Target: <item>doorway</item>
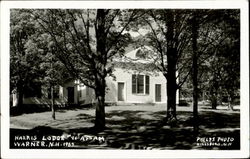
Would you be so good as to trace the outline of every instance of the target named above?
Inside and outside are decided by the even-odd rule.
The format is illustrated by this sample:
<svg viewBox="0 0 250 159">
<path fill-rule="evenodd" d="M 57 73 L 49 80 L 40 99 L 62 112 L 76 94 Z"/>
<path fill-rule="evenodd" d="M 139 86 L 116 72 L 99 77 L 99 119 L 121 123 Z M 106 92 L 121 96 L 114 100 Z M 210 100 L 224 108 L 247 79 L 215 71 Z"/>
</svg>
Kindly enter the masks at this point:
<svg viewBox="0 0 250 159">
<path fill-rule="evenodd" d="M 69 104 L 73 104 L 74 102 L 74 87 L 67 87 L 68 95 L 68 102 Z"/>
<path fill-rule="evenodd" d="M 161 84 L 155 84 L 155 102 L 161 102 Z"/>
<path fill-rule="evenodd" d="M 123 82 L 118 82 L 118 101 L 125 101 L 125 83 Z"/>
</svg>

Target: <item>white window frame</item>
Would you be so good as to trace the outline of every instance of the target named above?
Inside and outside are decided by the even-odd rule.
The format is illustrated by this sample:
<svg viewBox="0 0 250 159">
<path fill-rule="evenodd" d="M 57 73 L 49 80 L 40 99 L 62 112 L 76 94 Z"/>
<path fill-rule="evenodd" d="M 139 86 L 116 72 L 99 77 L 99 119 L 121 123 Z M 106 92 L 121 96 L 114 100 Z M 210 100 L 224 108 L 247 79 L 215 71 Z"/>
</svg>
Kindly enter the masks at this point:
<svg viewBox="0 0 250 159">
<path fill-rule="evenodd" d="M 133 75 L 136 75 L 136 93 L 133 93 L 131 94 L 138 95 L 149 95 L 150 94 L 150 76 L 143 74 L 132 74 L 131 78 L 133 78 Z M 143 93 L 138 93 L 138 77 L 139 75 L 143 76 L 143 81 L 144 79 L 143 84 Z M 149 91 L 147 94 L 146 91 L 146 76 L 148 76 L 149 78 Z M 132 89 L 133 89 L 133 81 L 131 85 Z M 133 90 L 131 91 L 133 92 Z"/>
</svg>

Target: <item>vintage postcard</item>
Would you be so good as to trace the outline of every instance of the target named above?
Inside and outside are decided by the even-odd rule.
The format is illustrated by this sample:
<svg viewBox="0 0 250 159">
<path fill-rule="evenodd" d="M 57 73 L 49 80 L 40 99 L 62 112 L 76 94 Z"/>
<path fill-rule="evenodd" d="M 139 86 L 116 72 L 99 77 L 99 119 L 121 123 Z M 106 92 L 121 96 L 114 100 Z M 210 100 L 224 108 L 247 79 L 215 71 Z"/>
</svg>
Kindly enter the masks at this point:
<svg viewBox="0 0 250 159">
<path fill-rule="evenodd" d="M 1 144 L 2 158 L 209 158 L 249 158 L 249 45 L 248 2 L 243 0 L 237 1 L 219 1 L 212 1 L 80 1 L 1 1 Z"/>
</svg>

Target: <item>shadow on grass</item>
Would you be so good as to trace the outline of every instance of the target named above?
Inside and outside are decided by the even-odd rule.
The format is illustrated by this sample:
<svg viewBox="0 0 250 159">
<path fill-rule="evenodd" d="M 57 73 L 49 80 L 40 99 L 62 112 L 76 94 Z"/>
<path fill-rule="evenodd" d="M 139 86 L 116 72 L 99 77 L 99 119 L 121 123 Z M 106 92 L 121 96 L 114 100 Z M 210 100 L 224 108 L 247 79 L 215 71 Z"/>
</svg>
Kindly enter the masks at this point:
<svg viewBox="0 0 250 159">
<path fill-rule="evenodd" d="M 10 108 L 10 116 L 16 116 L 24 114 L 38 113 L 43 112 L 51 111 L 51 105 L 49 104 L 24 104 L 24 105 L 13 107 Z M 77 104 L 66 104 L 64 105 L 55 105 L 55 111 L 58 112 L 67 112 L 69 110 L 87 109 L 89 109 L 93 108 L 93 106 L 89 104 L 90 105 L 86 105 L 82 106 Z"/>
<path fill-rule="evenodd" d="M 240 117 L 239 113 L 224 112 L 204 111 L 200 112 L 198 121 L 199 125 L 199 137 L 231 137 L 235 139 L 231 146 L 197 146 L 196 140 L 197 138 L 193 134 L 193 127 L 192 112 L 178 112 L 178 122 L 174 125 L 166 125 L 164 122 L 166 112 L 164 111 L 155 112 L 143 111 L 114 110 L 106 113 L 106 129 L 99 133 L 94 127 L 70 128 L 66 131 L 49 127 L 37 127 L 31 130 L 11 129 L 11 138 L 18 134 L 31 134 L 40 136 L 49 135 L 60 135 L 64 134 L 101 136 L 105 138 L 105 142 L 101 143 L 92 142 L 87 144 L 79 141 L 75 141 L 76 148 L 86 148 L 97 149 L 101 148 L 108 149 L 112 148 L 117 149 L 231 149 L 240 149 L 240 133 L 239 128 L 240 122 Z M 76 116 L 78 123 L 81 119 L 94 123 L 94 116 L 84 114 L 80 114 Z M 64 121 L 67 122 L 75 122 L 73 121 Z"/>
</svg>

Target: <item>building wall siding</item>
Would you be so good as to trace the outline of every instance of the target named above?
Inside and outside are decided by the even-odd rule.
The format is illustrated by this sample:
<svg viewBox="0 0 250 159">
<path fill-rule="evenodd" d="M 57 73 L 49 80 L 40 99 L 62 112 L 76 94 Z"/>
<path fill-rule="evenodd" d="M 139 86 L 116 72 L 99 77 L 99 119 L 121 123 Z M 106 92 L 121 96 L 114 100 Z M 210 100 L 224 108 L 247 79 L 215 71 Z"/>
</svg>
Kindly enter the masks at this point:
<svg viewBox="0 0 250 159">
<path fill-rule="evenodd" d="M 156 74 L 157 73 L 149 75 L 150 77 L 150 81 L 149 88 L 150 86 L 149 93 L 150 94 L 133 94 L 132 91 L 132 74 L 136 73 L 138 74 L 139 72 L 131 70 L 130 71 L 124 70 L 120 68 L 116 68 L 114 72 L 114 74 L 116 77 L 116 81 L 113 81 L 113 85 L 116 86 L 114 91 L 112 88 L 111 91 L 113 96 L 115 93 L 116 100 L 117 102 L 117 87 L 118 89 L 117 83 L 120 82 L 124 82 L 125 84 L 125 101 L 128 103 L 155 103 L 155 84 L 161 84 L 161 103 L 166 103 L 166 80 L 164 76 L 160 73 Z M 109 97 L 111 93 L 107 93 L 107 98 L 109 98 L 108 95 Z M 147 73 L 141 73 L 140 74 L 144 75 Z"/>
<path fill-rule="evenodd" d="M 155 100 L 155 84 L 161 84 L 161 102 L 156 102 L 159 103 L 166 103 L 167 99 L 166 94 L 166 80 L 164 76 L 159 73 L 154 75 L 150 75 L 150 81 L 149 88 L 150 86 L 149 94 L 132 94 L 132 74 L 135 73 L 139 73 L 135 71 L 129 71 L 118 68 L 116 68 L 114 72 L 115 77 L 116 75 L 116 81 L 115 79 L 114 81 L 112 77 L 107 77 L 106 80 L 107 86 L 105 100 L 106 103 L 148 103 L 148 104 L 152 103 L 156 103 Z M 118 82 L 123 82 L 125 85 L 125 100 L 124 102 L 120 101 L 118 101 Z M 86 88 L 89 90 L 86 90 L 86 95 L 85 104 L 90 104 L 94 102 L 95 102 L 94 90 L 90 88 Z M 140 73 L 143 74 L 145 73 Z"/>
</svg>

